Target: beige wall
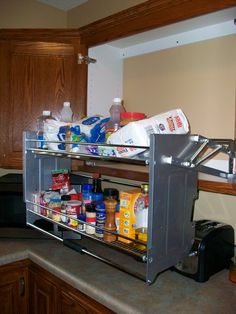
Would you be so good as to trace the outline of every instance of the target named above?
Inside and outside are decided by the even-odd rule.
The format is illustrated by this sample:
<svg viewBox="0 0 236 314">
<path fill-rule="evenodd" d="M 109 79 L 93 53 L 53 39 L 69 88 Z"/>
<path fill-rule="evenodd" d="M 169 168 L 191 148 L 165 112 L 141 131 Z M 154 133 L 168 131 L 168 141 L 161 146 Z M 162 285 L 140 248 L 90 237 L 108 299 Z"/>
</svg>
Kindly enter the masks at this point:
<svg viewBox="0 0 236 314">
<path fill-rule="evenodd" d="M 35 0 L 0 0 L 0 28 L 67 28 L 67 13 L 65 12 L 39 2 Z"/>
<path fill-rule="evenodd" d="M 235 118 L 236 78 L 236 35 L 201 42 L 126 59 L 124 63 L 124 103 L 127 110 L 134 111 L 144 111 L 149 115 L 153 115 L 177 107 L 182 108 L 189 120 L 192 133 L 198 133 L 208 137 L 219 138 L 234 138 Z M 209 219 L 223 222 L 232 225 L 235 230 L 235 244 L 236 242 L 236 197 L 214 193 L 200 192 L 199 197 L 195 204 L 194 219 Z"/>
<path fill-rule="evenodd" d="M 87 0 L 89 1 L 78 7 L 68 11 L 68 27 L 71 28 L 80 27 L 90 23 L 118 12 L 146 1 L 147 0 Z"/>
<path fill-rule="evenodd" d="M 133 6 L 146 1 L 147 0 L 91 0 L 67 12 L 39 2 L 35 0 L 0 0 L 0 28 L 68 28 L 77 28 L 95 21 Z"/>
<path fill-rule="evenodd" d="M 124 63 L 124 104 L 128 110 L 139 111 L 144 111 L 149 115 L 153 115 L 174 108 L 182 108 L 189 120 L 192 133 L 199 133 L 208 137 L 217 138 L 234 138 L 235 110 L 236 74 L 236 35 L 221 38 L 219 38 L 152 53 L 126 59 Z"/>
</svg>

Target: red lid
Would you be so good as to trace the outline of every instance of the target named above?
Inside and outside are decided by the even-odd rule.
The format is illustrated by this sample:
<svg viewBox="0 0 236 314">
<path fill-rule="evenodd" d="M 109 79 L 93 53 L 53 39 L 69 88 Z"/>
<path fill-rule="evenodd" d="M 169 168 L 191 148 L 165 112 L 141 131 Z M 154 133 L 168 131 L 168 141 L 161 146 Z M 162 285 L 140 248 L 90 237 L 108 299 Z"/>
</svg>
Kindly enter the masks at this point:
<svg viewBox="0 0 236 314">
<path fill-rule="evenodd" d="M 79 195 L 77 194 L 70 194 L 71 198 L 71 200 L 79 200 Z"/>
<path fill-rule="evenodd" d="M 93 173 L 92 175 L 93 179 L 99 179 L 101 177 L 100 173 Z"/>
<path fill-rule="evenodd" d="M 146 115 L 144 113 L 140 112 L 121 112 L 121 119 L 123 120 L 127 119 L 132 120 L 140 120 L 146 118 Z"/>
</svg>

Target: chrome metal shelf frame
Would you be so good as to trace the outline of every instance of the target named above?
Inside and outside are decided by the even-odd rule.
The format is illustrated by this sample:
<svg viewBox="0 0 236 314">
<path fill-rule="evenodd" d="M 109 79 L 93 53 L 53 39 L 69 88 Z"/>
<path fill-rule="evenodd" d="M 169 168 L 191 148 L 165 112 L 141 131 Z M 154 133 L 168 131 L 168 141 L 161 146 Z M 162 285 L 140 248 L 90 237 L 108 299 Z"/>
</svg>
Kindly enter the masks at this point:
<svg viewBox="0 0 236 314">
<path fill-rule="evenodd" d="M 87 160 L 95 158 L 126 163 L 137 163 L 143 166 L 149 165 L 149 200 L 148 223 L 148 236 L 147 249 L 143 252 L 128 248 L 116 243 L 109 244 L 98 240 L 94 242 L 102 245 L 102 251 L 118 249 L 121 255 L 121 264 L 115 260 L 111 260 L 82 247 L 81 252 L 88 254 L 146 281 L 149 284 L 153 282 L 159 273 L 168 268 L 175 265 L 189 253 L 194 239 L 194 224 L 192 220 L 193 215 L 194 203 L 198 195 L 197 187 L 198 177 L 198 171 L 210 171 L 202 166 L 203 160 L 207 159 L 219 151 L 223 151 L 234 159 L 234 153 L 232 149 L 232 144 L 220 143 L 206 139 L 200 136 L 186 135 L 164 135 L 154 134 L 150 136 L 150 148 L 148 154 L 135 158 L 107 158 L 103 156 L 95 156 L 86 154 L 72 153 L 64 151 L 53 151 L 37 149 L 36 132 L 24 132 L 24 198 L 26 203 L 27 219 L 27 224 L 37 229 L 42 230 L 35 224 L 38 219 L 46 220 L 53 224 L 53 230 L 49 232 L 45 230 L 42 231 L 64 242 L 69 238 L 78 240 L 90 237 L 86 234 L 70 228 L 66 225 L 57 222 L 34 211 L 33 206 L 37 205 L 32 200 L 32 194 L 51 188 L 51 171 L 62 168 L 71 169 L 71 159 L 78 159 Z M 211 155 L 203 157 L 202 153 L 208 145 L 212 150 Z M 235 180 L 235 173 L 224 174 L 228 178 Z M 124 253 L 133 256 L 131 261 L 128 257 L 126 264 Z M 218 176 L 223 172 L 212 171 Z M 141 257 L 142 263 L 133 258 Z"/>
</svg>

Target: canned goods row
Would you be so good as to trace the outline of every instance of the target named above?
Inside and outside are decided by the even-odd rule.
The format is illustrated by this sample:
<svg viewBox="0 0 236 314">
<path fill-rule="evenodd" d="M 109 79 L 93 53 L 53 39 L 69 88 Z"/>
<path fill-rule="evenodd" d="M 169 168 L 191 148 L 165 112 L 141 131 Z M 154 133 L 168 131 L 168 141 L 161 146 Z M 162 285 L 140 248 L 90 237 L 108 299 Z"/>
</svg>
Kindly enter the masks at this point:
<svg viewBox="0 0 236 314">
<path fill-rule="evenodd" d="M 57 191 L 47 191 L 43 193 L 33 194 L 33 202 L 40 204 L 42 206 L 33 206 L 34 210 L 45 216 L 74 228 L 92 235 L 93 234 L 99 238 L 104 238 L 104 228 L 106 220 L 106 209 L 103 201 L 104 197 L 107 199 L 118 199 L 119 194 L 118 190 L 109 188 L 105 189 L 105 193 L 92 193 L 92 184 L 83 184 L 82 202 L 78 200 L 70 200 L 75 195 L 67 195 L 69 194 L 62 195 Z"/>
</svg>

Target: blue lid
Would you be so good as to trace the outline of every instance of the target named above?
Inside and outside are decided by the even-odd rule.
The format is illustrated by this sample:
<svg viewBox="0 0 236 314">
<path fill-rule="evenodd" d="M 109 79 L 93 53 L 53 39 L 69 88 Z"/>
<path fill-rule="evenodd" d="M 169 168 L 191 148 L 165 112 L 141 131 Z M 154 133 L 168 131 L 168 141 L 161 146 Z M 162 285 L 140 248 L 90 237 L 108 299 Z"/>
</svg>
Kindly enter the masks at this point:
<svg viewBox="0 0 236 314">
<path fill-rule="evenodd" d="M 96 206 L 96 210 L 105 210 L 105 203 L 103 202 L 99 202 L 94 206 Z"/>
<path fill-rule="evenodd" d="M 96 202 L 97 201 L 103 201 L 103 193 L 93 193 L 92 196 L 92 200 Z"/>
<path fill-rule="evenodd" d="M 91 184 L 83 184 L 82 187 L 82 192 L 91 192 L 93 188 L 93 185 Z"/>
<path fill-rule="evenodd" d="M 85 214 L 82 213 L 78 215 L 77 218 L 82 221 L 85 221 L 86 219 L 86 218 Z"/>
</svg>

